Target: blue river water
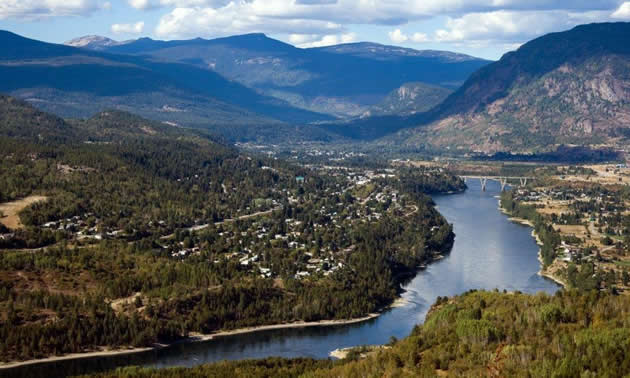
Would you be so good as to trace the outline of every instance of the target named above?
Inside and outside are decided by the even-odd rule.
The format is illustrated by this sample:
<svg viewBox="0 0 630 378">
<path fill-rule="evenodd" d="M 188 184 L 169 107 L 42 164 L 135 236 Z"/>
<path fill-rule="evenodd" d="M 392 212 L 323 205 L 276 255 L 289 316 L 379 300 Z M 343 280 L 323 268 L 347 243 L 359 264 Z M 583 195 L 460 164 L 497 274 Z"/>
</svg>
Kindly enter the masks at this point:
<svg viewBox="0 0 630 378">
<path fill-rule="evenodd" d="M 218 338 L 207 342 L 175 345 L 165 349 L 131 355 L 93 358 L 32 365 L 10 370 L 0 371 L 0 376 L 8 374 L 15 377 L 60 376 L 100 371 L 126 365 L 137 365 L 157 367 L 188 366 L 223 360 L 262 358 L 270 356 L 327 358 L 333 349 L 352 346 L 387 343 L 391 337 L 402 338 L 408 335 L 416 324 L 422 323 L 431 305 L 438 296 L 453 296 L 472 289 L 494 289 L 532 293 L 541 291 L 552 293 L 559 289 L 556 284 L 538 275 L 540 267 L 537 258 L 538 247 L 531 235 L 531 228 L 511 222 L 498 209 L 498 197 L 500 190 L 498 183 L 488 182 L 487 191 L 483 192 L 478 181 L 470 180 L 467 192 L 433 197 L 438 209 L 454 227 L 456 237 L 453 249 L 445 258 L 431 264 L 405 285 L 403 294 L 404 304 L 386 311 L 379 317 L 365 322 L 349 325 L 270 330 Z"/>
</svg>

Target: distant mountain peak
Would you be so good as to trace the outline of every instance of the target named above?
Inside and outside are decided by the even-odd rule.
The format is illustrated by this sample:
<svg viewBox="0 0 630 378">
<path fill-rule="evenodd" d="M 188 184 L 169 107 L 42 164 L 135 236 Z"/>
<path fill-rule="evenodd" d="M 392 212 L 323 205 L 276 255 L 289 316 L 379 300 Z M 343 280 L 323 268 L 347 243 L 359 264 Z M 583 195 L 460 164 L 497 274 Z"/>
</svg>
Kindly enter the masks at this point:
<svg viewBox="0 0 630 378">
<path fill-rule="evenodd" d="M 63 43 L 65 45 L 80 48 L 87 48 L 93 50 L 104 50 L 107 48 L 124 44 L 131 42 L 132 41 L 126 41 L 120 42 L 103 36 L 95 35 L 89 35 L 85 36 L 79 37 Z"/>
<path fill-rule="evenodd" d="M 249 34 L 236 35 L 210 40 L 207 42 L 214 44 L 220 44 L 225 43 L 234 47 L 248 49 L 255 51 L 258 50 L 267 50 L 271 49 L 276 50 L 290 51 L 298 49 L 295 46 L 269 37 L 263 33 L 247 33 Z"/>
<path fill-rule="evenodd" d="M 458 62 L 477 60 L 482 60 L 482 59 L 464 54 L 446 51 L 432 50 L 418 50 L 397 46 L 385 45 L 372 42 L 355 42 L 316 48 L 315 49 L 331 53 L 343 54 L 364 57 L 384 59 L 394 59 L 400 57 L 412 57 L 435 58 L 440 59 L 445 61 Z"/>
</svg>

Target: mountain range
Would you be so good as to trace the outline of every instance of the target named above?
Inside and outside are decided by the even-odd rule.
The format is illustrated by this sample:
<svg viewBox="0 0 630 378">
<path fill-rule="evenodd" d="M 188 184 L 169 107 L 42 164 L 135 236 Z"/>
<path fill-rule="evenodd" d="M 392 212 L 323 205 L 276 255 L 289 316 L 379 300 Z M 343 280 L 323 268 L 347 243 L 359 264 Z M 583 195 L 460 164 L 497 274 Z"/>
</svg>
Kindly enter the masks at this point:
<svg viewBox="0 0 630 378">
<path fill-rule="evenodd" d="M 104 109 L 115 108 L 128 111 L 154 119 L 182 125 L 230 130 L 225 126 L 238 126 L 242 128 L 276 127 L 280 124 L 298 124 L 327 119 L 331 117 L 295 108 L 283 101 L 262 95 L 236 82 L 227 79 L 212 71 L 185 64 L 159 62 L 142 57 L 112 54 L 31 40 L 9 32 L 0 32 L 0 91 L 26 100 L 43 109 L 64 117 L 88 117 Z"/>
<path fill-rule="evenodd" d="M 123 110 L 174 125 L 206 128 L 231 140 L 288 143 L 303 141 L 367 141 L 378 147 L 397 148 L 409 151 L 492 154 L 498 152 L 532 153 L 552 151 L 563 145 L 615 146 L 623 149 L 630 137 L 630 44 L 630 23 L 619 22 L 582 25 L 567 31 L 545 35 L 529 42 L 492 63 L 465 55 L 438 51 L 422 51 L 368 43 L 356 43 L 317 48 L 301 49 L 257 33 L 211 40 L 159 41 L 146 38 L 120 42 L 97 36 L 84 37 L 68 42 L 71 46 L 49 44 L 24 38 L 8 32 L 0 32 L 0 91 L 25 99 L 40 108 L 64 117 L 86 117 L 108 108 Z"/>
<path fill-rule="evenodd" d="M 262 34 L 248 34 L 237 36 L 207 40 L 201 38 L 179 41 L 162 41 L 143 38 L 133 41 L 119 42 L 91 37 L 68 42 L 68 44 L 81 45 L 86 48 L 113 53 L 149 57 L 155 61 L 186 64 L 217 73 L 266 95 L 285 101 L 299 108 L 344 118 L 358 116 L 369 110 L 371 106 L 377 105 L 393 90 L 409 82 L 419 82 L 453 90 L 462 84 L 471 73 L 490 62 L 462 54 L 434 50 L 421 51 L 372 43 L 355 43 L 316 48 L 302 49 L 270 38 Z"/>
</svg>

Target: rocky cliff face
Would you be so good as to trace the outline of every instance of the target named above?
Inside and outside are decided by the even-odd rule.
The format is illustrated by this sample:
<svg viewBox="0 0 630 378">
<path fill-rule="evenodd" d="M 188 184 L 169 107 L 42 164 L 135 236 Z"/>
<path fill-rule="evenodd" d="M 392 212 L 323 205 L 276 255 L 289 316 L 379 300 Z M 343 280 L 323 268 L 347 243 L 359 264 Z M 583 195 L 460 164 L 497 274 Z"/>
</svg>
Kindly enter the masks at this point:
<svg viewBox="0 0 630 378">
<path fill-rule="evenodd" d="M 452 91 L 448 89 L 416 82 L 407 83 L 389 93 L 381 103 L 371 108 L 362 116 L 393 115 L 409 115 L 421 112 L 426 112 L 443 101 Z"/>
<path fill-rule="evenodd" d="M 630 23 L 584 25 L 567 32 L 545 36 L 526 44 L 516 52 L 507 54 L 500 61 L 480 70 L 459 90 L 445 101 L 436 112 L 431 124 L 399 133 L 405 143 L 411 145 L 428 142 L 434 148 L 492 153 L 497 151 L 530 152 L 552 149 L 559 144 L 604 144 L 622 146 L 630 135 L 630 46 L 626 41 L 630 36 Z"/>
<path fill-rule="evenodd" d="M 104 50 L 110 47 L 121 45 L 127 42 L 121 42 L 115 41 L 106 37 L 95 35 L 91 35 L 73 39 L 64 43 L 66 45 L 74 47 L 85 48 L 93 50 L 100 51 Z"/>
</svg>

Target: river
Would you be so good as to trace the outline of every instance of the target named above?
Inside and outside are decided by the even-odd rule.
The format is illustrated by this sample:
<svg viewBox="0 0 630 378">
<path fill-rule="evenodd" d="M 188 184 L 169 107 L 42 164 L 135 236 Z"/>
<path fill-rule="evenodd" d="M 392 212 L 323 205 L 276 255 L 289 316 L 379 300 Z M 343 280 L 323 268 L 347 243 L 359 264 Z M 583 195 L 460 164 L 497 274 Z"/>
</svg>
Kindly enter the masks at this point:
<svg viewBox="0 0 630 378">
<path fill-rule="evenodd" d="M 482 192 L 478 180 L 469 180 L 469 188 L 465 193 L 433 197 L 438 209 L 454 227 L 456 238 L 452 252 L 443 259 L 431 264 L 403 287 L 405 291 L 402 296 L 406 304 L 388 310 L 379 317 L 362 323 L 342 326 L 312 327 L 297 329 L 272 330 L 219 338 L 206 342 L 176 345 L 165 349 L 124 356 L 102 357 L 33 365 L 5 371 L 0 371 L 0 375 L 38 377 L 47 377 L 92 372 L 127 365 L 140 365 L 156 367 L 181 366 L 190 366 L 227 359 L 261 358 L 270 356 L 327 358 L 332 350 L 350 346 L 387 343 L 391 337 L 402 338 L 408 335 L 416 324 L 423 322 L 427 312 L 438 296 L 453 296 L 472 289 L 494 289 L 532 293 L 542 291 L 553 294 L 558 288 L 556 284 L 538 275 L 539 265 L 537 258 L 538 247 L 531 235 L 531 228 L 511 222 L 498 209 L 499 183 L 489 181 L 486 192 Z"/>
</svg>

